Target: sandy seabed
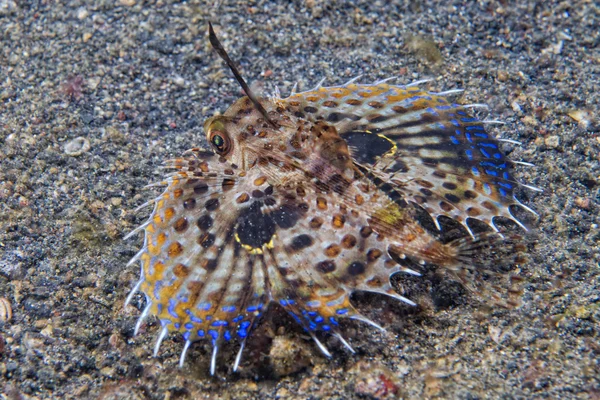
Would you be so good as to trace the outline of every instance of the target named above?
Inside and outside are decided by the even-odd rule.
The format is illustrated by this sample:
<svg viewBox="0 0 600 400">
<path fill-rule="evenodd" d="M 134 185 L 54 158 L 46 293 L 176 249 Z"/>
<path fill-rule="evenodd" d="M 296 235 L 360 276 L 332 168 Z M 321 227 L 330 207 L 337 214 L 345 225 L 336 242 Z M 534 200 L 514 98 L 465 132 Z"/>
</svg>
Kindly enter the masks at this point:
<svg viewBox="0 0 600 400">
<path fill-rule="evenodd" d="M 594 1 L 463 1 L 265 1 L 225 1 L 218 7 L 203 1 L 0 1 L 0 299 L 0 385 L 4 398 L 100 398 L 104 399 L 291 398 L 590 398 L 600 398 L 599 283 L 600 140 L 599 135 L 600 13 Z M 242 92 L 208 44 L 205 25 L 212 20 L 223 42 L 257 92 L 271 93 L 277 85 L 285 96 L 297 81 L 306 90 L 325 77 L 331 86 L 363 73 L 363 83 L 395 76 L 400 84 L 431 77 L 430 90 L 466 89 L 457 102 L 489 104 L 490 111 L 479 116 L 506 122 L 491 129 L 491 133 L 523 144 L 504 146 L 511 159 L 532 162 L 536 167 L 516 167 L 518 180 L 544 189 L 540 194 L 525 190 L 518 197 L 541 216 L 531 223 L 533 241 L 522 307 L 513 310 L 487 309 L 454 285 L 427 276 L 415 298 L 421 306 L 412 309 L 374 296 L 354 299 L 361 310 L 387 328 L 387 334 L 365 328 L 357 323 L 344 324 L 344 332 L 358 353 L 351 355 L 335 340 L 326 341 L 336 356 L 328 361 L 286 313 L 274 307 L 251 337 L 239 374 L 228 373 L 237 350 L 234 345 L 222 351 L 216 377 L 209 377 L 210 344 L 197 342 L 190 350 L 184 369 L 177 368 L 183 340 L 175 334 L 163 343 L 159 357 L 151 357 L 158 326 L 151 320 L 135 338 L 132 331 L 144 303 L 140 295 L 124 310 L 123 303 L 139 272 L 137 266 L 125 267 L 140 246 L 141 238 L 124 241 L 123 236 L 146 219 L 148 210 L 132 211 L 157 192 L 143 186 L 160 178 L 162 161 L 205 143 L 202 122 L 216 112 L 223 112 Z"/>
</svg>

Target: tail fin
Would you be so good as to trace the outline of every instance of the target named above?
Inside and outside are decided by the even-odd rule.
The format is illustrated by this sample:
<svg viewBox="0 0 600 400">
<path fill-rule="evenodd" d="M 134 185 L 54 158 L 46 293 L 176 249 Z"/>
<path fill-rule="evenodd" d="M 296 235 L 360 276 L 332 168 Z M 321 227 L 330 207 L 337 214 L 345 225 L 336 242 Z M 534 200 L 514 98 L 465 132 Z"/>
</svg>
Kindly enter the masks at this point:
<svg viewBox="0 0 600 400">
<path fill-rule="evenodd" d="M 445 268 L 442 270 L 457 279 L 471 292 L 488 304 L 508 308 L 513 308 L 519 305 L 522 291 L 518 284 L 524 279 L 519 274 L 521 267 L 525 264 L 526 260 L 524 253 L 526 249 L 526 243 L 523 237 L 518 235 L 504 236 L 494 232 L 489 232 L 470 237 L 458 239 L 447 244 L 449 248 L 453 249 L 456 255 L 456 264 Z"/>
</svg>

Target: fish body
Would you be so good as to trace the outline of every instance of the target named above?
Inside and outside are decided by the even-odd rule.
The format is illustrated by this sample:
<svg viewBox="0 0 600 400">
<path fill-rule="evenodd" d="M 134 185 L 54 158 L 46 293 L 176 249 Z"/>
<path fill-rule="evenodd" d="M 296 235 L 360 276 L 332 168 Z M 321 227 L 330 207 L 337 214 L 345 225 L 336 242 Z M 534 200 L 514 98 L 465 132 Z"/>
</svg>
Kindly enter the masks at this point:
<svg viewBox="0 0 600 400">
<path fill-rule="evenodd" d="M 500 217 L 520 223 L 511 213 L 511 206 L 523 206 L 514 196 L 519 185 L 511 173 L 512 163 L 500 149 L 500 142 L 486 133 L 485 124 L 470 114 L 469 107 L 452 103 L 446 95 L 427 92 L 418 85 L 397 86 L 382 82 L 368 85 L 351 82 L 338 87 L 320 87 L 284 98 L 259 98 L 263 111 L 256 108 L 249 97 L 241 98 L 222 115 L 209 118 L 203 127 L 213 151 L 197 149 L 166 163 L 176 171 L 163 182 L 167 189 L 154 202 L 153 214 L 142 228 L 145 238 L 143 248 L 134 259 L 141 263 L 141 277 L 132 294 L 139 289 L 148 302 L 136 329 L 149 314 L 157 317 L 162 325 L 156 350 L 169 332 L 179 332 L 186 339 L 181 364 L 191 343 L 206 338 L 214 347 L 210 372 L 214 373 L 218 348 L 223 342 L 236 341 L 242 345 L 233 367 L 238 368 L 244 344 L 261 316 L 272 302 L 280 305 L 309 333 L 326 356 L 330 354 L 317 338 L 317 334 L 334 334 L 350 349 L 338 327 L 341 318 L 351 318 L 379 326 L 362 316 L 351 304 L 350 295 L 358 290 L 389 295 L 409 305 L 415 304 L 392 287 L 390 277 L 396 273 L 420 274 L 406 260 L 434 264 L 488 301 L 505 306 L 514 306 L 516 292 L 511 289 L 509 275 L 495 272 L 495 264 L 524 251 L 520 241 L 498 235 L 494 219 Z M 444 244 L 436 232 L 425 228 L 417 217 L 416 208 L 425 209 L 439 228 L 438 218 L 447 217 L 463 224 L 465 237 Z M 489 232 L 473 233 L 468 222 L 474 218 L 489 226 Z M 509 282 L 504 286 L 483 279 L 484 274 Z M 476 256 L 484 251 L 493 261 L 476 261 Z"/>
</svg>

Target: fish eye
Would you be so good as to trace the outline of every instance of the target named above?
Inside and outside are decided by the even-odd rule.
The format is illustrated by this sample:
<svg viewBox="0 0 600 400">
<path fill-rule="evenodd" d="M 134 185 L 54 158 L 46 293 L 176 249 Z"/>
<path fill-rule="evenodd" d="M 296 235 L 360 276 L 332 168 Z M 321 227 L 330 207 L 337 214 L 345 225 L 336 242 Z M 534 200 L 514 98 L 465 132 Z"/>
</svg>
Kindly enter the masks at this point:
<svg viewBox="0 0 600 400">
<path fill-rule="evenodd" d="M 209 140 L 214 149 L 217 154 L 224 156 L 230 151 L 231 147 L 231 142 L 228 136 L 222 131 L 215 130 L 210 133 Z"/>
</svg>

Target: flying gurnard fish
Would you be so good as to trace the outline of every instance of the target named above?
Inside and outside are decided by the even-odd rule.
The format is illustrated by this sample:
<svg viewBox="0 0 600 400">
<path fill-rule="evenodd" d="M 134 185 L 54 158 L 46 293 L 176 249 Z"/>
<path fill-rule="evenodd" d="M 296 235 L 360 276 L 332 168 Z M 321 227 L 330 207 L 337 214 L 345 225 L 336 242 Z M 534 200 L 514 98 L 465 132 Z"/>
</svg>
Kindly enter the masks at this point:
<svg viewBox="0 0 600 400">
<path fill-rule="evenodd" d="M 434 93 L 423 90 L 418 82 L 404 86 L 390 85 L 387 80 L 361 85 L 353 80 L 341 86 L 315 88 L 286 97 L 257 98 L 249 89 L 209 25 L 209 38 L 214 48 L 227 63 L 246 93 L 222 115 L 209 118 L 203 126 L 212 151 L 193 149 L 166 164 L 176 171 L 160 183 L 167 189 L 150 203 L 155 207 L 149 220 L 132 233 L 144 231 L 144 246 L 131 261 L 141 263 L 141 277 L 126 301 L 126 305 L 139 290 L 146 296 L 146 305 L 135 329 L 136 333 L 148 315 L 157 316 L 161 326 L 154 354 L 169 332 L 179 332 L 186 341 L 179 362 L 182 366 L 191 343 L 204 339 L 212 343 L 211 375 L 215 373 L 218 350 L 223 343 L 237 341 L 240 347 L 232 369 L 237 371 L 246 342 L 258 320 L 272 302 L 280 305 L 309 333 L 325 356 L 331 355 L 317 336 L 334 335 L 344 346 L 353 351 L 339 330 L 339 321 L 346 317 L 384 329 L 360 314 L 350 302 L 353 291 L 376 292 L 415 306 L 392 286 L 390 276 L 399 273 L 419 275 L 410 262 L 431 263 L 488 302 L 509 307 L 515 305 L 519 294 L 512 284 L 519 276 L 511 276 L 501 265 L 521 263 L 524 247 L 520 239 L 499 234 L 494 219 L 504 217 L 525 228 L 510 210 L 515 205 L 531 211 L 514 197 L 520 185 L 510 171 L 515 162 L 507 159 L 499 147 L 500 141 L 486 133 L 485 122 L 473 117 L 468 110 L 478 105 L 457 105 L 447 99 L 454 91 Z M 417 209 L 427 212 L 439 230 L 439 218 L 448 217 L 464 226 L 464 236 L 444 244 L 437 230 L 427 229 L 417 217 Z M 488 232 L 473 232 L 469 222 L 475 219 L 489 226 Z"/>
</svg>

